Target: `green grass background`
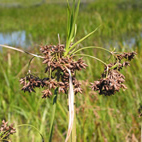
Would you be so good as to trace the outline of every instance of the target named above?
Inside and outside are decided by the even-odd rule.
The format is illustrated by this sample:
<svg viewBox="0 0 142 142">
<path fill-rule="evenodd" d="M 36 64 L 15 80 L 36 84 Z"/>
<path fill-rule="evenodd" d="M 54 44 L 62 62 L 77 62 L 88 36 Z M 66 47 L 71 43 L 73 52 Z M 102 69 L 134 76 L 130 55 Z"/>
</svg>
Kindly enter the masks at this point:
<svg viewBox="0 0 142 142">
<path fill-rule="evenodd" d="M 80 46 L 94 45 L 103 47 L 112 50 L 114 47 L 114 43 L 117 41 L 116 51 L 137 51 L 136 59 L 131 62 L 131 66 L 122 71 L 126 78 L 126 83 L 128 88 L 125 92 L 121 91 L 113 96 L 105 97 L 93 92 L 89 88 L 89 82 L 99 79 L 100 76 L 103 70 L 103 65 L 95 60 L 84 58 L 85 61 L 88 65 L 87 69 L 77 74 L 77 78 L 82 82 L 83 94 L 76 95 L 77 117 L 77 141 L 80 142 L 126 142 L 140 141 L 141 137 L 141 118 L 139 117 L 138 110 L 142 101 L 142 71 L 142 49 L 141 51 L 142 44 L 142 2 L 139 0 L 135 1 L 129 0 L 97 0 L 93 2 L 81 5 L 79 16 L 77 21 L 78 29 L 76 41 L 102 24 L 98 31 L 82 43 Z M 10 124 L 14 122 L 17 132 L 10 138 L 16 142 L 37 142 L 41 141 L 41 136 L 30 126 L 17 127 L 22 124 L 30 124 L 36 127 L 43 135 L 46 141 L 48 140 L 50 123 L 52 110 L 52 99 L 42 99 L 42 89 L 36 89 L 36 93 L 23 93 L 19 84 L 19 79 L 25 75 L 28 69 L 28 63 L 32 56 L 5 49 L 0 52 L 0 120 L 7 119 Z M 47 3 L 38 7 L 29 7 L 32 3 L 31 1 L 24 4 L 29 6 L 25 8 L 10 8 L 0 7 L 0 32 L 6 33 L 9 32 L 26 30 L 27 35 L 31 33 L 33 44 L 28 50 L 33 53 L 39 53 L 39 44 L 57 44 L 58 40 L 57 35 L 60 34 L 61 42 L 65 44 L 66 30 L 66 4 L 51 4 Z M 66 95 L 59 95 L 55 119 L 54 128 L 53 142 L 64 141 L 68 126 L 68 112 L 67 99 Z M 30 67 L 31 71 L 41 77 L 45 77 L 44 70 L 44 66 L 41 59 L 35 58 Z M 82 52 L 99 57 L 100 58 L 108 63 L 110 62 L 108 53 L 98 50 L 89 49 Z M 135 38 L 135 43 L 131 48 L 127 45 L 123 45 L 125 40 Z M 11 1 L 0 1 L 7 3 Z"/>
</svg>

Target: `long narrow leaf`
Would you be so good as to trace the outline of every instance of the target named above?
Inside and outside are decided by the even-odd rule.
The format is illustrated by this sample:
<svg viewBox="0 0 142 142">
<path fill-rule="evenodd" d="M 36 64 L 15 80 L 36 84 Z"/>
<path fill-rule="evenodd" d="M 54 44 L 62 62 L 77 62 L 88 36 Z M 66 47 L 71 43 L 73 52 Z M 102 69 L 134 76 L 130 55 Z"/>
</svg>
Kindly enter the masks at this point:
<svg viewBox="0 0 142 142">
<path fill-rule="evenodd" d="M 68 40 L 70 28 L 70 7 L 68 1 L 68 0 L 67 1 L 67 40 Z"/>
<path fill-rule="evenodd" d="M 78 14 L 79 10 L 80 2 L 80 0 L 79 0 L 76 8 L 76 12 L 75 9 L 75 0 L 74 2 L 71 15 L 70 19 L 71 17 L 70 26 L 70 32 L 68 38 L 66 42 L 66 51 L 70 50 L 69 49 L 69 47 L 71 43 L 72 39 L 74 39 L 74 37 L 73 37 L 75 34 L 75 26 Z M 67 30 L 69 30 L 68 28 Z"/>
<path fill-rule="evenodd" d="M 74 34 L 71 40 L 72 44 L 74 40 L 77 32 L 77 24 L 75 24 Z"/>
<path fill-rule="evenodd" d="M 93 31 L 78 41 L 70 47 L 68 51 L 65 52 L 65 57 L 69 52 L 70 51 L 76 46 L 76 45 L 80 43 L 93 34 L 97 31 L 100 26 L 98 27 Z"/>
<path fill-rule="evenodd" d="M 54 93 L 53 104 L 52 113 L 50 127 L 49 138 L 49 142 L 52 142 L 53 126 L 55 116 L 56 106 L 57 102 L 58 88 L 56 88 Z"/>
<path fill-rule="evenodd" d="M 76 29 L 74 28 L 76 28 L 76 24 L 77 18 L 79 12 L 80 0 L 79 0 L 77 5 L 76 12 L 74 9 L 75 12 L 74 17 L 73 30 L 72 28 L 71 39 L 70 40 L 74 39 Z M 72 42 L 73 42 L 73 41 L 72 40 Z"/>
</svg>

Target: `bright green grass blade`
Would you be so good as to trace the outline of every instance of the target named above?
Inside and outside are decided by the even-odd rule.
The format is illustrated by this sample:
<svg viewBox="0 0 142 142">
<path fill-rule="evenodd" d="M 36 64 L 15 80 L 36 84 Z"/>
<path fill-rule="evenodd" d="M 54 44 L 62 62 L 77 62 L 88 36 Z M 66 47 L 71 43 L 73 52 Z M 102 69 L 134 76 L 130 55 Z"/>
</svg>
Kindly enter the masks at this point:
<svg viewBox="0 0 142 142">
<path fill-rule="evenodd" d="M 74 42 L 72 40 L 74 39 L 75 33 L 75 25 L 77 20 L 78 12 L 79 12 L 80 0 L 79 0 L 76 8 L 76 12 L 75 9 L 75 2 L 74 5 L 72 9 L 71 17 L 70 26 L 70 32 L 68 38 L 66 42 L 66 51 L 70 50 L 69 49 L 69 48 L 71 41 Z"/>
<path fill-rule="evenodd" d="M 67 1 L 67 41 L 68 39 L 70 28 L 70 8 L 68 0 Z"/>
<path fill-rule="evenodd" d="M 53 126 L 55 116 L 56 106 L 57 102 L 57 98 L 58 88 L 56 88 L 54 95 L 53 102 L 53 106 L 51 120 L 50 128 L 49 137 L 49 142 L 52 142 Z"/>
<path fill-rule="evenodd" d="M 71 40 L 71 44 L 74 40 L 77 32 L 77 24 L 75 24 L 74 35 L 72 39 Z"/>
<path fill-rule="evenodd" d="M 69 41 L 70 34 L 71 28 L 71 24 L 72 26 L 71 21 L 71 17 L 72 15 L 70 6 L 68 0 L 67 1 L 67 30 L 66 41 L 66 45 Z"/>
<path fill-rule="evenodd" d="M 57 104 L 62 113 L 62 116 L 67 119 L 68 119 L 68 118 L 64 109 L 60 102 L 58 100 Z"/>
<path fill-rule="evenodd" d="M 48 105 L 50 104 L 47 103 L 42 116 L 41 121 L 40 132 L 43 133 L 45 129 L 45 123 L 48 110 Z"/>
<path fill-rule="evenodd" d="M 73 27 L 71 35 L 72 38 L 75 38 L 77 26 L 76 25 L 77 17 L 79 12 L 80 0 L 79 0 L 77 5 L 76 12 L 74 8 L 75 13 L 74 16 L 74 20 Z M 73 35 L 74 35 L 74 36 L 73 37 Z M 72 40 L 72 42 L 73 42 L 73 41 Z"/>
<path fill-rule="evenodd" d="M 98 27 L 93 31 L 78 41 L 74 44 L 67 50 L 66 49 L 65 56 L 70 52 L 68 51 L 70 51 L 78 44 L 80 43 L 90 36 L 97 31 L 100 26 Z"/>
<path fill-rule="evenodd" d="M 3 73 L 7 86 L 9 87 L 10 85 L 8 77 L 5 71 L 1 65 L 1 69 Z"/>
</svg>

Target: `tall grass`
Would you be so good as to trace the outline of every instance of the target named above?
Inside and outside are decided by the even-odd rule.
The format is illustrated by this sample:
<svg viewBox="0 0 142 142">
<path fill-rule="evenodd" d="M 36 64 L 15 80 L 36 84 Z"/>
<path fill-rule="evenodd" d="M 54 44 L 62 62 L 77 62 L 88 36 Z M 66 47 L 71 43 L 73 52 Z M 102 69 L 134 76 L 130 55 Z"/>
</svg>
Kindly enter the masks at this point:
<svg viewBox="0 0 142 142">
<path fill-rule="evenodd" d="M 86 5 L 81 5 L 80 11 L 77 22 L 78 26 L 77 40 L 91 31 L 93 31 L 96 26 L 97 28 L 100 24 L 104 24 L 103 25 L 100 30 L 93 35 L 89 40 L 90 44 L 99 42 L 99 45 L 103 43 L 108 39 L 117 40 L 117 39 L 122 40 L 126 36 L 131 36 L 136 34 L 140 32 L 142 27 L 141 22 L 141 13 L 142 11 L 140 7 L 142 3 L 136 3 L 133 7 L 133 1 L 129 0 L 125 5 L 121 2 L 101 0 L 101 1 L 98 0 L 93 3 Z M 39 7 L 29 8 L 16 8 L 18 9 L 12 8 L 7 9 L 3 8 L 0 8 L 0 32 L 7 32 L 21 30 L 26 30 L 27 34 L 31 34 L 34 42 L 38 44 L 42 43 L 55 43 L 57 40 L 57 34 L 60 33 L 61 42 L 65 40 L 66 30 L 66 5 L 60 5 L 60 6 L 52 4 L 46 4 Z M 84 42 L 88 45 L 88 43 Z"/>
</svg>

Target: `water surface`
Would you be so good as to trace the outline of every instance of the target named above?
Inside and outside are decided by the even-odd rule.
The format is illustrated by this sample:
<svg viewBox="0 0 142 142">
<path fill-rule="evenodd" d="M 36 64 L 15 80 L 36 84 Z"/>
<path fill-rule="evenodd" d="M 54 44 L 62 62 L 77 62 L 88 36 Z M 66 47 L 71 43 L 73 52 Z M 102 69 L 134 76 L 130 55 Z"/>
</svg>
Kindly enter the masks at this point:
<svg viewBox="0 0 142 142">
<path fill-rule="evenodd" d="M 12 46 L 19 46 L 25 48 L 27 48 L 32 45 L 32 39 L 31 35 L 27 35 L 25 31 L 16 31 L 12 32 L 4 33 L 0 32 L 0 44 L 4 44 Z"/>
<path fill-rule="evenodd" d="M 26 31 L 22 30 L 24 31 L 17 31 L 5 33 L 0 32 L 0 44 L 4 44 L 12 46 L 20 47 L 25 48 L 31 47 L 31 45 L 33 45 L 32 35 L 28 34 L 26 34 Z M 126 35 L 122 37 L 122 40 L 110 40 L 104 43 L 104 47 L 108 48 L 110 47 L 119 48 L 120 46 L 126 48 L 131 48 L 135 47 L 137 42 L 137 38 L 138 38 L 142 39 L 142 32 L 138 35 L 136 35 L 132 37 L 132 36 L 130 37 L 126 36 Z"/>
</svg>

